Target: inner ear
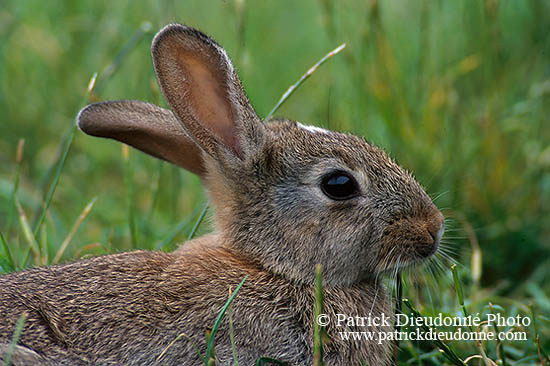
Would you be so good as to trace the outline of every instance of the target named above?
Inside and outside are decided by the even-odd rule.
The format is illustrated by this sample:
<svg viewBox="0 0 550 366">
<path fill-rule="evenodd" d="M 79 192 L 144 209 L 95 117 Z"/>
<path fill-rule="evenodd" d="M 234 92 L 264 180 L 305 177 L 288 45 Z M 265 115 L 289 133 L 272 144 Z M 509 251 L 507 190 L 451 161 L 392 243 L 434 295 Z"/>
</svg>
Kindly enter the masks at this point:
<svg viewBox="0 0 550 366">
<path fill-rule="evenodd" d="M 220 69 L 212 69 L 202 55 L 186 53 L 179 55 L 179 64 L 186 69 L 186 73 L 190 79 L 190 87 L 189 91 L 193 110 L 196 112 L 198 119 L 204 122 L 206 127 L 216 136 L 220 139 L 223 144 L 234 149 L 236 153 L 239 149 L 234 122 L 233 112 L 229 100 L 230 97 L 227 92 L 228 88 L 224 73 L 220 72 Z"/>
</svg>

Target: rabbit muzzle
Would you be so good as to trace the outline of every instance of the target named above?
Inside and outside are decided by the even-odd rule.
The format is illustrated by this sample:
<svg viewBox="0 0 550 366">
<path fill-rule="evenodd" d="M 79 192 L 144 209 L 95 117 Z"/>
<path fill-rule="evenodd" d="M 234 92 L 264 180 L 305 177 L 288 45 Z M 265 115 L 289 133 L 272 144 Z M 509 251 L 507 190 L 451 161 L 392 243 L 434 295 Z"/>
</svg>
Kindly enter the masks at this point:
<svg viewBox="0 0 550 366">
<path fill-rule="evenodd" d="M 420 215 L 408 216 L 389 222 L 383 233 L 383 238 L 379 258 L 380 263 L 383 263 L 383 269 L 390 269 L 393 267 L 407 266 L 423 260 L 433 255 L 439 247 L 444 231 L 444 217 L 436 207 L 432 206 L 428 213 L 424 215 Z"/>
</svg>

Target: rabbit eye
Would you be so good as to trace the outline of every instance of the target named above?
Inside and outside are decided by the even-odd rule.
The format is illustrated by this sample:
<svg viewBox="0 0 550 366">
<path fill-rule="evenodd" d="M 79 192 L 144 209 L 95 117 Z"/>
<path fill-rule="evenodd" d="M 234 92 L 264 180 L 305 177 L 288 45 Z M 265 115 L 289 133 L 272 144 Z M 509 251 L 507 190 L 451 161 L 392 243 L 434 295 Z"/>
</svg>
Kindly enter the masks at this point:
<svg viewBox="0 0 550 366">
<path fill-rule="evenodd" d="M 321 183 L 321 188 L 324 194 L 330 198 L 334 200 L 344 200 L 352 198 L 356 196 L 359 191 L 355 179 L 351 176 L 345 172 L 341 171 L 335 171 L 324 176 Z"/>
</svg>

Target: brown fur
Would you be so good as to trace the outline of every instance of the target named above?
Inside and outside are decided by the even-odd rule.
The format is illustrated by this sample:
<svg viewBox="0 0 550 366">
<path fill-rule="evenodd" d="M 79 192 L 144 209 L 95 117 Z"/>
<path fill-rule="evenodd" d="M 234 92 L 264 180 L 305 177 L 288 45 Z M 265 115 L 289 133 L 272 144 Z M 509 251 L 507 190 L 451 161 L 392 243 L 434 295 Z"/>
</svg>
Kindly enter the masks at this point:
<svg viewBox="0 0 550 366">
<path fill-rule="evenodd" d="M 8 340 L 21 311 L 27 311 L 28 319 L 19 343 L 56 364 L 74 365 L 83 364 L 141 365 L 154 364 L 165 348 L 180 334 L 190 335 L 192 341 L 183 338 L 173 344 L 164 354 L 159 364 L 196 365 L 200 362 L 190 342 L 205 350 L 205 331 L 214 324 L 216 316 L 228 297 L 229 287 L 234 289 L 245 276 L 249 276 L 232 304 L 232 317 L 238 356 L 242 364 L 251 365 L 261 356 L 278 357 L 292 365 L 303 365 L 311 363 L 311 341 L 314 297 L 312 285 L 294 285 L 235 255 L 223 247 L 194 247 L 172 254 L 141 251 L 111 255 L 49 268 L 40 268 L 4 276 L 1 281 L 10 288 L 0 294 L 0 318 L 4 322 L 0 330 L 0 339 Z M 364 310 L 372 308 L 372 301 L 377 298 L 372 314 L 383 312 L 389 313 L 383 288 L 378 286 L 378 294 L 373 293 L 374 285 L 366 283 L 345 289 L 331 288 L 325 291 L 325 310 L 334 319 L 336 313 L 365 315 Z M 333 365 L 358 364 L 360 360 L 368 360 L 370 364 L 381 364 L 380 356 L 387 353 L 388 344 L 347 344 L 338 340 L 335 330 L 329 328 L 328 333 L 335 339 L 326 349 L 326 361 L 334 360 Z M 226 318 L 216 340 L 216 352 L 217 364 L 224 365 L 233 363 Z"/>
<path fill-rule="evenodd" d="M 238 361 L 243 365 L 253 365 L 259 357 L 272 357 L 296 366 L 311 364 L 314 317 L 314 266 L 321 263 L 324 276 L 324 308 L 332 322 L 325 328 L 331 340 L 325 346 L 325 365 L 388 365 L 391 343 L 341 339 L 338 332 L 349 331 L 390 332 L 390 326 L 355 327 L 351 325 L 335 326 L 336 315 L 391 317 L 390 301 L 378 275 L 421 260 L 436 252 L 443 229 L 443 216 L 414 178 L 391 160 L 383 151 L 360 138 L 346 134 L 315 129 L 291 121 L 275 120 L 262 123 L 249 103 L 225 51 L 216 42 L 196 30 L 179 25 L 170 25 L 157 34 L 152 46 L 155 71 L 172 111 L 137 101 L 104 102 L 86 107 L 78 116 L 79 127 L 89 134 L 117 139 L 198 174 L 202 178 L 214 208 L 215 233 L 191 241 L 172 253 L 139 251 L 105 256 L 63 265 L 34 269 L 1 277 L 0 310 L 0 356 L 7 351 L 16 321 L 23 312 L 29 315 L 14 357 L 15 365 L 81 365 L 88 364 L 111 365 L 195 365 L 202 362 L 193 345 L 204 353 L 206 347 L 205 332 L 211 327 L 230 293 L 246 275 L 246 280 L 216 336 L 215 356 L 217 365 L 230 365 L 233 361 L 228 322 L 232 318 Z M 321 181 L 335 171 L 345 171 L 357 184 L 357 194 L 340 201 L 324 194 Z"/>
</svg>

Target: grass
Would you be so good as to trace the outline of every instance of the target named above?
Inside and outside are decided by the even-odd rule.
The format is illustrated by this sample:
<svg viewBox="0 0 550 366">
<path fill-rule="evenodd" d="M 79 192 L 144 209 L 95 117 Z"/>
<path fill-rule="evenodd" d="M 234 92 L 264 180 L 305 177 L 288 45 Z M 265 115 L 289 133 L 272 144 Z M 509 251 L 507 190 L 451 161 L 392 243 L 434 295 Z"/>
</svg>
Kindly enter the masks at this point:
<svg viewBox="0 0 550 366">
<path fill-rule="evenodd" d="M 550 340 L 550 224 L 550 36 L 550 2 L 474 0 L 429 2 L 304 0 L 300 2 L 190 1 L 129 2 L 5 0 L 0 7 L 0 152 L 0 270 L 8 271 L 134 248 L 171 250 L 188 237 L 208 230 L 208 225 L 195 225 L 206 200 L 196 177 L 109 141 L 89 138 L 74 129 L 75 114 L 88 101 L 128 98 L 163 104 L 154 76 L 148 49 L 155 31 L 170 21 L 180 21 L 208 32 L 229 50 L 259 116 L 267 116 L 286 89 L 324 53 L 345 42 L 347 47 L 306 81 L 277 111 L 278 115 L 333 129 L 357 133 L 386 149 L 400 164 L 413 172 L 448 218 L 445 244 L 458 263 L 453 273 L 449 267 L 426 267 L 425 277 L 403 272 L 403 295 L 414 310 L 423 315 L 501 312 L 506 315 L 529 315 L 534 321 L 528 329 L 528 341 L 478 344 L 474 342 L 452 342 L 448 345 L 461 361 L 478 354 L 467 364 L 490 364 L 489 359 L 504 365 L 549 364 Z M 434 343 L 401 341 L 397 364 L 452 364 Z M 457 282 L 464 295 L 457 296 Z"/>
<path fill-rule="evenodd" d="M 27 318 L 27 314 L 23 313 L 18 320 L 15 326 L 12 338 L 12 341 L 7 351 L 3 356 L 4 366 L 11 366 L 11 360 L 15 351 L 16 346 L 22 333 Z"/>
</svg>

